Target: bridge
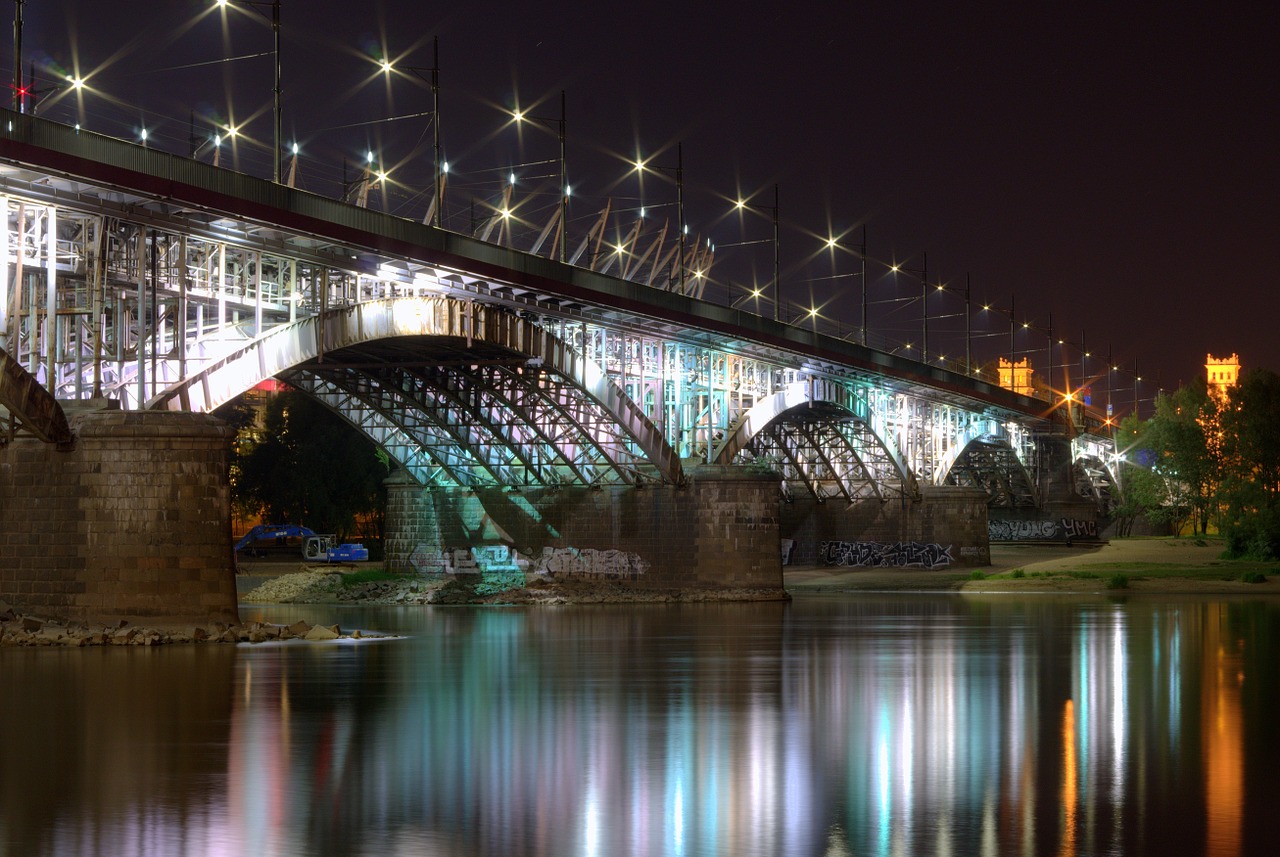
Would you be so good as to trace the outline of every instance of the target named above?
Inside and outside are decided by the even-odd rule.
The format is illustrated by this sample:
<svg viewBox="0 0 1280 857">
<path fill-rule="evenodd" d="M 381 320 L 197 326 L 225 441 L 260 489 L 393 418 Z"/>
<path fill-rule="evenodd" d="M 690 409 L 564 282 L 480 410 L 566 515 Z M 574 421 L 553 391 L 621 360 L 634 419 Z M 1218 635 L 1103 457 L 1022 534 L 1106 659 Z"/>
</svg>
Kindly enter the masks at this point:
<svg viewBox="0 0 1280 857">
<path fill-rule="evenodd" d="M 5 454 L 12 460 L 20 443 L 67 451 L 90 424 L 162 425 L 164 414 L 207 415 L 267 378 L 277 378 L 321 401 L 383 448 L 398 467 L 389 561 L 426 570 L 456 570 L 477 558 L 630 579 L 655 565 L 652 534 L 607 537 L 546 515 L 572 495 L 599 512 L 633 505 L 640 491 L 679 499 L 695 486 L 763 484 L 747 517 L 812 561 L 826 544 L 934 543 L 947 561 L 985 562 L 988 515 L 994 520 L 1099 520 L 1114 493 L 1113 448 L 1096 415 L 1081 407 L 1022 396 L 974 376 L 886 353 L 843 338 L 704 300 L 682 245 L 603 244 L 604 220 L 573 244 L 553 218 L 526 252 L 510 246 L 502 210 L 468 236 L 376 211 L 27 115 L 0 110 L 0 402 L 6 413 Z M 680 499 L 627 523 L 660 528 Z M 466 524 L 468 503 L 482 506 L 485 524 Z M 945 527 L 930 512 L 957 501 Z M 591 545 L 567 543 L 573 531 Z"/>
</svg>

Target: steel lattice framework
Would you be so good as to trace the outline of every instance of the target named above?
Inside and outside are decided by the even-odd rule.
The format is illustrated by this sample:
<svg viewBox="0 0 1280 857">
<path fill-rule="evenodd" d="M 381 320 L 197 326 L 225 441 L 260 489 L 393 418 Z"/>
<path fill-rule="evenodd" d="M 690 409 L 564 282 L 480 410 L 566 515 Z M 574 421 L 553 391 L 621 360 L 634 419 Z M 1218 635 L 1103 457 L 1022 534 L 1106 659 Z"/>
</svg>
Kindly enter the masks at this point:
<svg viewBox="0 0 1280 857">
<path fill-rule="evenodd" d="M 278 378 L 312 395 L 361 429 L 422 483 L 468 486 L 681 482 L 687 464 L 763 462 L 780 469 L 790 490 L 824 501 L 915 496 L 923 485 L 966 484 L 987 487 L 995 501 L 1017 506 L 1034 500 L 1034 435 L 1046 425 L 1038 403 L 970 378 L 673 292 L 624 265 L 616 278 L 594 262 L 583 268 L 333 201 L 189 160 L 0 110 L 8 126 L 0 126 L 0 347 L 19 368 L 60 400 L 112 399 L 124 407 L 212 411 L 265 379 Z M 54 417 L 34 420 L 8 398 L 8 423 L 35 429 L 56 424 Z"/>
</svg>

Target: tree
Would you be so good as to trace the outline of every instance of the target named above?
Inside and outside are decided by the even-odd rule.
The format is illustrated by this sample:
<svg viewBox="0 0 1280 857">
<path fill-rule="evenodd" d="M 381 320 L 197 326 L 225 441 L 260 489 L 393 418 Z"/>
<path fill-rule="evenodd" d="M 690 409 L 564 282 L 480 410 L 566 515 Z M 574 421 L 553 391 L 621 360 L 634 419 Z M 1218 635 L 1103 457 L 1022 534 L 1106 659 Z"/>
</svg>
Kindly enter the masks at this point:
<svg viewBox="0 0 1280 857">
<path fill-rule="evenodd" d="M 1254 370 L 1245 373 L 1229 392 L 1228 402 L 1223 409 L 1221 442 L 1224 467 L 1225 532 L 1230 555 L 1267 559 L 1280 558 L 1280 375 L 1268 370 Z"/>
<path fill-rule="evenodd" d="M 376 532 L 362 535 L 380 537 L 386 495 L 381 483 L 389 473 L 389 459 L 368 438 L 315 400 L 293 389 L 277 393 L 268 403 L 263 414 L 263 428 L 257 439 L 237 444 L 233 462 L 233 494 L 237 503 L 271 522 L 303 524 L 318 532 L 336 533 L 340 540 L 356 534 L 358 519 L 374 520 Z"/>
<path fill-rule="evenodd" d="M 1218 508 L 1218 495 L 1222 474 L 1218 421 L 1219 409 L 1217 400 L 1209 394 L 1206 381 L 1199 378 L 1171 394 L 1157 397 L 1155 415 L 1145 424 L 1139 444 L 1155 455 L 1151 468 L 1165 478 L 1171 492 L 1167 512 L 1176 532 L 1189 515 L 1194 531 L 1205 533 Z"/>
</svg>

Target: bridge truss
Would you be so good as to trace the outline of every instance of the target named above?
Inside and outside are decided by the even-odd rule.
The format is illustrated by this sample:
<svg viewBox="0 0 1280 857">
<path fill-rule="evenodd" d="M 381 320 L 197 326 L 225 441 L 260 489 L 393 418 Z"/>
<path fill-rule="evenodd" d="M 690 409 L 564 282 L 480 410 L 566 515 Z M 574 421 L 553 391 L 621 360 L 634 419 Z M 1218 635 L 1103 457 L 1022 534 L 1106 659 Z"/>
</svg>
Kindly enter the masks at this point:
<svg viewBox="0 0 1280 857">
<path fill-rule="evenodd" d="M 167 155 L 20 117 L 0 158 L 0 349 L 60 400 L 108 399 L 125 408 L 214 410 L 267 378 L 276 377 L 315 397 L 365 432 L 421 483 L 472 486 L 679 482 L 692 464 L 757 462 L 781 471 L 787 490 L 824 501 L 917 496 L 920 484 L 984 486 L 997 504 L 1035 504 L 1036 436 L 1047 424 L 1034 405 L 980 382 L 641 284 L 626 282 Z"/>
</svg>

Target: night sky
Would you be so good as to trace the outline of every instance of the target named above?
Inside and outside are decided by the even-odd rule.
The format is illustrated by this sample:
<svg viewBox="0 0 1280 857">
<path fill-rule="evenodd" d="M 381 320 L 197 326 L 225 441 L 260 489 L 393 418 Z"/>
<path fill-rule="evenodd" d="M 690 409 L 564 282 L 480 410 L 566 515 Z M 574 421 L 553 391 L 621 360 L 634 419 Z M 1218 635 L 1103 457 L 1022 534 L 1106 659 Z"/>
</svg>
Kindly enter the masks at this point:
<svg viewBox="0 0 1280 857">
<path fill-rule="evenodd" d="M 507 111 L 516 105 L 555 121 L 565 91 L 572 234 L 588 229 L 607 198 L 625 214 L 641 205 L 641 186 L 627 165 L 639 152 L 670 169 L 682 144 L 687 218 L 692 233 L 717 244 L 712 297 L 726 301 L 771 278 L 770 211 L 729 214 L 739 193 L 768 208 L 778 184 L 784 297 L 790 313 L 817 305 L 826 323 L 857 329 L 862 287 L 854 255 L 824 247 L 829 234 L 856 248 L 867 228 L 872 344 L 919 347 L 919 270 L 948 289 L 929 298 L 931 354 L 963 355 L 963 288 L 970 278 L 977 359 L 1008 353 L 1010 295 L 1016 295 L 1017 351 L 1043 367 L 1050 312 L 1055 336 L 1068 342 L 1052 359 L 1078 366 L 1082 333 L 1096 373 L 1109 346 L 1128 389 L 1136 360 L 1144 399 L 1202 373 L 1205 354 L 1238 352 L 1245 366 L 1280 369 L 1275 276 L 1280 267 L 1278 71 L 1272 46 L 1280 23 L 1274 4 L 810 3 L 766 6 L 722 3 L 434 3 L 421 0 L 282 0 L 284 138 L 301 144 L 298 186 L 336 196 L 372 148 L 397 184 L 370 205 L 421 220 L 430 190 L 432 155 L 429 117 L 377 121 L 431 110 L 430 88 L 411 71 L 385 76 L 373 60 L 385 57 L 426 70 L 432 65 L 432 37 L 440 39 L 441 134 L 451 174 L 446 226 L 467 232 L 473 208 L 498 199 L 509 172 L 519 175 L 514 193 L 531 220 L 544 220 L 554 204 L 558 148 L 551 128 L 513 129 Z M 37 88 L 77 69 L 93 88 L 80 101 L 67 91 L 45 93 L 39 113 L 126 138 L 146 124 L 151 145 L 187 153 L 193 117 L 198 137 L 207 138 L 216 125 L 244 124 L 236 155 L 239 169 L 270 177 L 272 33 L 261 13 L 223 13 L 204 0 L 29 0 L 25 7 L 24 74 L 35 61 Z M 673 216 L 674 188 L 658 174 L 646 177 L 642 200 L 656 218 Z M 896 276 L 881 262 L 905 265 Z"/>
</svg>

